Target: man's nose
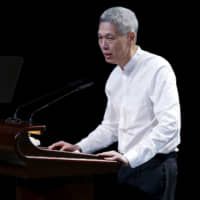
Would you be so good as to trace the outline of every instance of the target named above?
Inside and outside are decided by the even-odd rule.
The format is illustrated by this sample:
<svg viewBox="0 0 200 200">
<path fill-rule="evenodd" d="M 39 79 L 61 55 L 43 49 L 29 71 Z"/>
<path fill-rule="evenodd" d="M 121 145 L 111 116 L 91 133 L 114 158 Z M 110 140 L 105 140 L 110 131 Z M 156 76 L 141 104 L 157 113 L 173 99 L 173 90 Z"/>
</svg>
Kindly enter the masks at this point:
<svg viewBox="0 0 200 200">
<path fill-rule="evenodd" d="M 109 45 L 108 47 L 108 43 L 105 38 L 104 40 L 103 38 L 101 45 L 102 49 L 108 49 Z"/>
</svg>

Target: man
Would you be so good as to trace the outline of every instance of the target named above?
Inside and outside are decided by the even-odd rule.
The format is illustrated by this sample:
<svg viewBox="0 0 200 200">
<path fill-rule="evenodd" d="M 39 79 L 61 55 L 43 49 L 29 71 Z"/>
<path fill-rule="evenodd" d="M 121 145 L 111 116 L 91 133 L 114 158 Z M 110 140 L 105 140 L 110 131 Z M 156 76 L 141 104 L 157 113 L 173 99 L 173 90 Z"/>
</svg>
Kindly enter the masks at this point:
<svg viewBox="0 0 200 200">
<path fill-rule="evenodd" d="M 137 33 L 138 29 L 138 22 L 136 16 L 131 10 L 120 7 L 114 7 L 107 10 L 101 15 L 100 20 L 98 34 L 99 45 L 107 63 L 118 64 L 112 72 L 106 83 L 107 106 L 102 123 L 91 133 L 85 138 L 75 145 L 62 141 L 55 143 L 49 147 L 50 149 L 59 148 L 62 150 L 76 151 L 77 150 L 87 153 L 92 153 L 106 147 L 114 142 L 118 141 L 118 152 L 114 151 L 105 152 L 98 154 L 108 160 L 116 160 L 123 163 L 118 176 L 119 182 L 125 189 L 130 187 L 134 200 L 137 194 L 137 199 L 146 199 L 151 200 L 162 199 L 173 200 L 175 191 L 177 170 L 176 161 L 176 155 L 177 147 L 180 142 L 180 108 L 175 75 L 170 65 L 165 59 L 161 57 L 143 50 L 136 44 Z"/>
</svg>

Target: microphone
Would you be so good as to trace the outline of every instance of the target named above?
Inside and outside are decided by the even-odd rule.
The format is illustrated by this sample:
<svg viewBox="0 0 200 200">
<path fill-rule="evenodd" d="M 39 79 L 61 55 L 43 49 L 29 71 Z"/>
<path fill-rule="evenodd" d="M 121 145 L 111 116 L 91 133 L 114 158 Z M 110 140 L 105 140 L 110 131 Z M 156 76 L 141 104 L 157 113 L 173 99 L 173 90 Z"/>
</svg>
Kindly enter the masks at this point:
<svg viewBox="0 0 200 200">
<path fill-rule="evenodd" d="M 94 82 L 90 82 L 85 84 L 84 84 L 67 93 L 66 93 L 63 95 L 53 100 L 46 104 L 41 107 L 38 108 L 31 113 L 29 120 L 29 124 L 32 124 L 32 120 L 35 114 L 48 107 L 65 98 L 66 97 L 67 97 L 75 93 L 88 88 L 94 85 Z"/>
<path fill-rule="evenodd" d="M 56 94 L 65 89 L 76 86 L 83 83 L 83 80 L 76 80 L 78 81 L 74 81 L 67 84 L 67 86 L 63 87 L 58 90 L 56 90 L 52 92 L 46 94 L 30 101 L 23 104 L 19 105 L 15 111 L 14 115 L 13 116 L 12 120 L 17 122 L 21 120 L 18 117 L 18 115 L 19 111 L 23 109 L 23 108 L 33 104 L 42 100 L 46 98 Z"/>
</svg>

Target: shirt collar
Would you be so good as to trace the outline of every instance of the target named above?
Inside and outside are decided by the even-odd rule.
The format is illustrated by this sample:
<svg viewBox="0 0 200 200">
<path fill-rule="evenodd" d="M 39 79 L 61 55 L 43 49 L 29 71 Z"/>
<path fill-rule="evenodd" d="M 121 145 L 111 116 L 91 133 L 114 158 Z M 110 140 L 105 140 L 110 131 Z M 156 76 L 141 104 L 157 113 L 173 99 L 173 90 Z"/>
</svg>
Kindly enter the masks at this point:
<svg viewBox="0 0 200 200">
<path fill-rule="evenodd" d="M 141 52 L 142 51 L 140 47 L 138 45 L 138 47 L 134 55 L 124 67 L 125 68 L 121 71 L 126 75 L 129 75 L 132 71 L 133 70 L 135 65 L 134 64 L 136 63 Z"/>
</svg>

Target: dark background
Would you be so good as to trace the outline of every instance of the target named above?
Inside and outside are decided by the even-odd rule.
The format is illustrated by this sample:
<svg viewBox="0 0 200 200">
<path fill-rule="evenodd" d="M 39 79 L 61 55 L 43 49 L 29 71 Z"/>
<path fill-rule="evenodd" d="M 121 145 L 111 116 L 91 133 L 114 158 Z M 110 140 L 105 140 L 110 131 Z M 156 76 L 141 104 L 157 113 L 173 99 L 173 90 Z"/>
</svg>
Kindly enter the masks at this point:
<svg viewBox="0 0 200 200">
<path fill-rule="evenodd" d="M 6 104 L 0 104 L 1 112 L 0 117 L 4 119 L 13 115 L 17 106 L 40 96 L 67 86 L 71 83 L 78 80 L 82 80 L 85 82 L 92 81 L 96 84 L 89 89 L 80 92 L 68 97 L 35 115 L 34 122 L 47 125 L 47 130 L 41 138 L 42 144 L 46 146 L 58 140 L 65 140 L 74 143 L 84 137 L 100 123 L 103 117 L 106 103 L 106 98 L 104 92 L 105 82 L 114 66 L 106 63 L 99 49 L 97 41 L 98 20 L 101 13 L 109 7 L 117 5 L 127 7 L 135 11 L 139 21 L 138 44 L 143 49 L 155 53 L 164 57 L 171 63 L 177 78 L 177 83 L 180 97 L 182 116 L 182 132 L 181 130 L 182 141 L 178 155 L 179 172 L 177 194 L 177 200 L 182 195 L 187 196 L 192 199 L 196 189 L 194 180 L 197 175 L 196 167 L 198 160 L 197 152 L 198 142 L 197 128 L 198 126 L 198 117 L 194 114 L 198 112 L 198 91 L 197 93 L 198 76 L 195 49 L 197 43 L 195 35 L 197 23 L 196 24 L 197 15 L 195 9 L 195 5 L 186 3 L 177 4 L 166 1 L 162 1 L 155 3 L 140 2 L 141 4 L 131 1 L 96 1 L 92 3 L 86 2 L 82 3 L 78 2 L 66 5 L 49 3 L 42 5 L 39 2 L 32 5 L 24 5 L 19 4 L 5 7 L 8 12 L 3 17 L 1 40 L 2 55 L 22 55 L 24 62 L 12 103 Z M 37 104 L 27 107 L 20 111 L 19 117 L 25 120 L 29 118 L 31 112 L 40 105 L 69 91 L 68 88 Z M 25 9 L 19 8 L 23 5 Z M 14 6 L 18 6 L 17 11 Z"/>
</svg>

